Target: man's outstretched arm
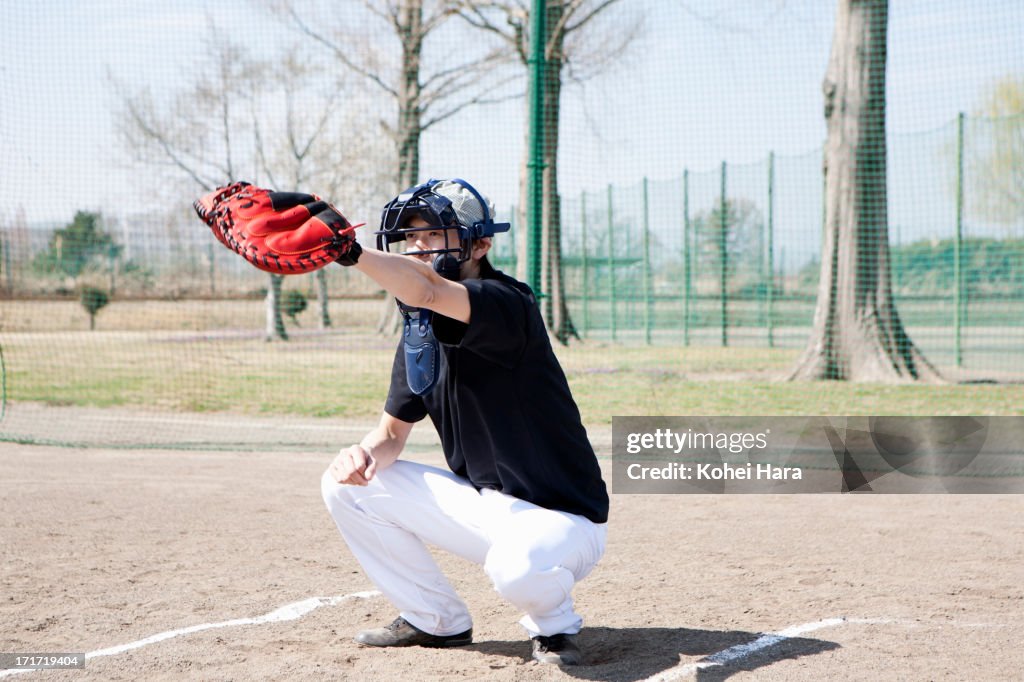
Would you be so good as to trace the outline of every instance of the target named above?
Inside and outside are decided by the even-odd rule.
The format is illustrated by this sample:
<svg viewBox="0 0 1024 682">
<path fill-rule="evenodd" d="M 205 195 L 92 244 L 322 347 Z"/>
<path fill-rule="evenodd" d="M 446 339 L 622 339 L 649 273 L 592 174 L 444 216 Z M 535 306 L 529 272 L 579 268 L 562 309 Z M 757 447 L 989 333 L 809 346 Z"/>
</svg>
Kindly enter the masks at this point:
<svg viewBox="0 0 1024 682">
<path fill-rule="evenodd" d="M 411 307 L 424 308 L 467 324 L 470 318 L 470 301 L 467 289 L 460 283 L 444 279 L 428 265 L 412 257 L 369 249 L 364 249 L 354 267 L 370 277 L 394 297 Z"/>
</svg>

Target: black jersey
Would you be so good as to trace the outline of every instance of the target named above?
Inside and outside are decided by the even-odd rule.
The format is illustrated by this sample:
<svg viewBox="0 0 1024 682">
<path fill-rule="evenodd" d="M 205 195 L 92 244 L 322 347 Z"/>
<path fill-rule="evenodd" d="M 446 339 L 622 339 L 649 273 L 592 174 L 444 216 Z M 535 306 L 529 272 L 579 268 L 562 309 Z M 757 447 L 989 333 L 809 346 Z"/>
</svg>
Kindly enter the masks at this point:
<svg viewBox="0 0 1024 682">
<path fill-rule="evenodd" d="M 414 395 L 407 383 L 402 342 L 397 349 L 385 412 L 405 422 L 417 422 L 429 414 L 440 436 L 446 459 L 452 471 L 479 488 L 491 488 L 546 508 L 582 515 L 599 524 L 607 520 L 609 502 L 606 487 L 563 371 L 554 354 L 534 296 L 528 286 L 484 264 L 483 278 L 463 281 L 469 293 L 471 312 L 469 324 L 434 314 L 433 331 L 441 346 L 440 378 L 432 391 L 423 396 Z"/>
</svg>

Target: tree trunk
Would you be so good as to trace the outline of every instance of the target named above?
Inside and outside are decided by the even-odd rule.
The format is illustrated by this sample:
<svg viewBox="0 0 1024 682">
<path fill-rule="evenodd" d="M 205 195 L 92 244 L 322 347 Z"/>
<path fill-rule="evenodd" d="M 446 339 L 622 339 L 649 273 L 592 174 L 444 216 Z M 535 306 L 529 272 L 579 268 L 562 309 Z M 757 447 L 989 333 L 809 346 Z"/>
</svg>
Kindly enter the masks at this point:
<svg viewBox="0 0 1024 682">
<path fill-rule="evenodd" d="M 541 143 L 543 157 L 540 274 L 540 291 L 534 293 L 544 296 L 538 301 L 549 332 L 560 343 L 567 344 L 571 337 L 580 338 L 573 324 L 566 305 L 561 246 L 561 203 L 557 185 L 561 80 L 561 71 L 564 63 L 563 52 L 565 32 L 561 30 L 549 39 L 542 88 L 542 115 L 544 120 Z M 528 223 L 527 205 L 530 189 L 530 149 L 529 130 L 527 126 L 520 170 L 520 201 L 516 211 L 517 234 L 516 239 L 516 278 L 525 281 L 527 276 L 531 232 L 536 228 Z M 549 28 L 558 26 L 565 9 L 563 1 L 547 4 L 546 24 Z M 526 43 L 520 53 L 529 55 L 532 49 Z M 530 102 L 526 101 L 526 115 L 529 119 Z"/>
<path fill-rule="evenodd" d="M 529 135 L 529 126 L 524 126 L 524 143 L 520 166 L 519 187 L 519 195 L 520 199 L 515 209 L 515 221 L 516 229 L 514 237 L 515 241 L 514 245 L 516 259 L 515 278 L 523 282 L 527 282 L 528 259 L 529 253 L 530 229 L 527 212 L 527 199 L 529 195 L 529 184 L 530 180 L 529 167 L 530 152 Z M 527 97 L 525 117 L 529 121 L 530 110 L 529 102 Z"/>
<path fill-rule="evenodd" d="M 265 337 L 266 341 L 287 340 L 288 336 L 284 325 L 281 308 L 281 294 L 283 275 L 268 274 L 269 284 L 265 301 L 266 315 L 266 324 Z"/>
<path fill-rule="evenodd" d="M 422 133 L 421 104 L 420 61 L 424 36 L 422 0 L 403 0 L 401 9 L 400 30 L 402 38 L 402 81 L 398 93 L 398 127 L 396 140 L 398 163 L 396 179 L 396 193 L 418 183 L 420 159 L 420 138 Z M 384 300 L 376 332 L 384 334 L 395 334 L 401 327 L 401 316 L 393 299 L 388 295 Z"/>
<path fill-rule="evenodd" d="M 825 158 L 826 219 L 817 305 L 809 344 L 788 378 L 793 379 L 827 379 L 884 382 L 911 381 L 941 381 L 938 373 L 907 336 L 893 302 L 887 220 L 885 102 L 885 82 L 888 0 L 840 0 L 835 33 L 824 88 L 828 135 Z"/>
<path fill-rule="evenodd" d="M 580 338 L 571 319 L 566 300 L 561 244 L 561 202 L 558 187 L 558 160 L 561 82 L 561 73 L 564 62 L 563 54 L 564 30 L 550 37 L 548 57 L 544 72 L 543 93 L 543 115 L 545 121 L 543 143 L 544 168 L 543 177 L 543 203 L 541 280 L 546 299 L 544 309 L 549 332 L 562 344 L 567 344 L 571 337 Z M 564 3 L 548 3 L 546 22 L 549 27 L 559 26 L 565 9 Z"/>
<path fill-rule="evenodd" d="M 211 241 L 208 245 L 208 269 L 209 291 L 209 296 L 214 297 L 216 293 L 215 261 L 214 248 L 214 243 Z"/>
<path fill-rule="evenodd" d="M 320 269 L 315 273 L 315 277 L 317 289 L 317 296 L 319 308 L 319 329 L 324 330 L 330 328 L 332 323 L 329 312 L 329 296 L 325 269 Z"/>
</svg>

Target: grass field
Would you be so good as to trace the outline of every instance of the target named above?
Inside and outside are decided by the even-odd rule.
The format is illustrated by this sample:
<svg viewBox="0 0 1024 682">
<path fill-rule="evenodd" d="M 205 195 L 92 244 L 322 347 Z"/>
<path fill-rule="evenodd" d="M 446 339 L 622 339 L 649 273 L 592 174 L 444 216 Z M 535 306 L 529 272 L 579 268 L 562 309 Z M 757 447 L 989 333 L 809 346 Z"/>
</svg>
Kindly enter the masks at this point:
<svg viewBox="0 0 1024 682">
<path fill-rule="evenodd" d="M 177 412 L 229 412 L 359 418 L 378 416 L 386 394 L 395 341 L 364 329 L 357 332 L 305 333 L 286 343 L 265 343 L 259 334 L 166 332 L 3 333 L 0 337 L 6 363 L 8 400 L 41 402 L 52 405 L 144 408 Z M 739 348 L 624 347 L 605 343 L 590 342 L 557 351 L 586 421 L 607 424 L 613 415 L 725 415 L 892 414 L 915 415 L 968 414 L 1024 414 L 1024 384 L 990 384 L 934 386 L 849 384 L 841 382 L 789 383 L 776 380 L 793 361 L 798 351 Z"/>
<path fill-rule="evenodd" d="M 195 300 L 116 300 L 101 310 L 96 318 L 96 331 L 160 331 L 263 330 L 265 322 L 265 309 L 263 299 Z M 7 332 L 63 332 L 86 331 L 90 328 L 88 315 L 77 301 L 69 300 L 0 301 L 0 334 Z M 340 330 L 376 322 L 384 305 L 383 299 L 338 299 L 331 301 L 329 310 L 334 326 Z M 310 300 L 308 309 L 296 317 L 303 330 L 317 328 L 316 301 Z M 288 321 L 289 330 L 296 326 Z"/>
</svg>

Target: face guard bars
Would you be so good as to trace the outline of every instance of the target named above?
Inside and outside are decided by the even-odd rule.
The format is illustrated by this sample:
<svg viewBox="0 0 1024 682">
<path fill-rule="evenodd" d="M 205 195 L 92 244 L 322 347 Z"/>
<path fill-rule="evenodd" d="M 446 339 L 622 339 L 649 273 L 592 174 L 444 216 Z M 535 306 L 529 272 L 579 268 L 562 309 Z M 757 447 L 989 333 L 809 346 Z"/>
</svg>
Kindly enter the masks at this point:
<svg viewBox="0 0 1024 682">
<path fill-rule="evenodd" d="M 451 180 L 472 193 L 481 208 L 483 219 L 469 226 L 460 224 L 455 210 L 450 199 L 433 191 L 442 180 L 431 179 L 424 183 L 405 190 L 386 205 L 382 213 L 380 228 L 376 233 L 378 250 L 390 251 L 391 244 L 405 241 L 410 234 L 442 228 L 457 230 L 458 244 L 449 243 L 449 234 L 445 232 L 444 248 L 425 250 L 406 250 L 405 255 L 434 255 L 434 267 L 436 271 L 450 279 L 457 279 L 459 266 L 470 258 L 474 240 L 510 230 L 510 223 L 494 223 L 483 197 L 467 182 L 458 178 Z M 408 227 L 408 222 L 418 217 L 428 224 L 423 227 Z"/>
</svg>

